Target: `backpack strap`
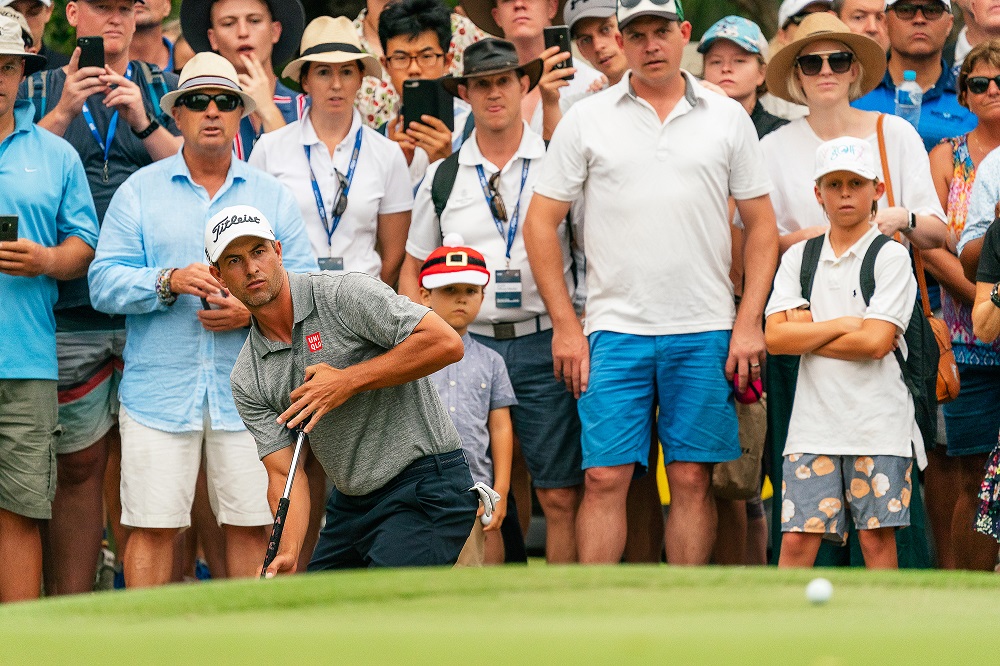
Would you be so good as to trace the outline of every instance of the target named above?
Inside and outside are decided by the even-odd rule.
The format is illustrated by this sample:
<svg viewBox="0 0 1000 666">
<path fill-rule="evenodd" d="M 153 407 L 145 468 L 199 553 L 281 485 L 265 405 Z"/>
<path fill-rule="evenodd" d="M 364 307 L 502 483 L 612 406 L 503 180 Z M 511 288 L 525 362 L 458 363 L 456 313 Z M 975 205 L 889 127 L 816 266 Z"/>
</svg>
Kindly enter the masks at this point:
<svg viewBox="0 0 1000 666">
<path fill-rule="evenodd" d="M 800 271 L 800 282 L 803 299 L 811 300 L 811 293 L 814 279 L 823 245 L 825 235 L 821 235 L 810 239 L 805 243 Z"/>
<path fill-rule="evenodd" d="M 860 284 L 863 298 L 867 307 L 875 291 L 875 283 L 874 268 L 878 253 L 885 245 L 891 241 L 889 237 L 879 233 L 873 240 L 866 253 L 863 259 L 860 274 Z"/>
<path fill-rule="evenodd" d="M 170 91 L 162 72 L 157 66 L 141 61 L 132 61 L 138 68 L 141 76 L 147 88 L 152 105 L 153 115 L 161 125 L 165 125 L 170 120 L 163 112 L 160 105 L 160 99 Z"/>
<path fill-rule="evenodd" d="M 431 187 L 431 197 L 434 204 L 435 211 L 439 221 L 448 201 L 456 180 L 459 166 L 459 150 L 443 160 L 434 175 Z"/>
<path fill-rule="evenodd" d="M 462 133 L 462 142 L 464 143 L 470 136 L 475 127 L 475 122 L 474 115 L 470 112 L 467 117 Z"/>
<path fill-rule="evenodd" d="M 47 71 L 40 71 L 32 74 L 27 80 L 27 84 L 28 98 L 32 101 L 35 110 L 34 121 L 36 124 L 43 118 L 47 110 L 47 101 L 46 97 L 47 85 Z"/>
</svg>

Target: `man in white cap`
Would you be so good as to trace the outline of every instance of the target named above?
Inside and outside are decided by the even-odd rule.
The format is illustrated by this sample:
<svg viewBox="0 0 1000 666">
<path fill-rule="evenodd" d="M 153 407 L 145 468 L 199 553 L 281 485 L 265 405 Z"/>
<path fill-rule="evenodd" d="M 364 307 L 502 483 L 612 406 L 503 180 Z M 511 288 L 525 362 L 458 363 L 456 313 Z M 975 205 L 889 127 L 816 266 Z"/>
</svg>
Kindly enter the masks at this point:
<svg viewBox="0 0 1000 666">
<path fill-rule="evenodd" d="M 44 57 L 26 53 L 18 21 L 0 15 L 0 140 L 5 168 L 0 169 L 0 292 L 4 299 L 0 322 L 7 343 L 0 350 L 0 556 L 18 565 L 0 568 L 0 602 L 38 597 L 41 584 L 42 558 L 39 523 L 50 518 L 56 474 L 52 462 L 55 456 L 58 425 L 56 335 L 53 307 L 57 294 L 56 281 L 85 275 L 97 241 L 97 220 L 80 159 L 69 144 L 34 125 L 31 103 L 16 99 L 18 87 L 25 75 L 46 66 Z"/>
<path fill-rule="evenodd" d="M 29 47 L 28 51 L 46 58 L 46 67 L 50 69 L 62 67 L 68 64 L 70 58 L 46 46 L 43 39 L 46 26 L 52 15 L 53 9 L 53 0 L 0 0 L 0 7 L 8 6 L 22 14 L 26 20 L 33 39 L 33 46 Z"/>
<path fill-rule="evenodd" d="M 231 145 L 241 118 L 254 110 L 254 102 L 240 87 L 236 70 L 227 60 L 214 53 L 200 53 L 185 65 L 178 89 L 164 96 L 160 105 L 174 117 L 185 141 L 182 151 L 135 173 L 117 192 L 109 208 L 89 277 L 94 307 L 103 312 L 126 315 L 125 370 L 120 388 L 122 455 L 122 523 L 134 528 L 125 549 L 124 574 L 129 588 L 162 584 L 170 580 L 174 536 L 190 524 L 191 503 L 203 450 L 206 456 L 210 499 L 226 538 L 227 571 L 231 577 L 257 574 L 266 543 L 265 525 L 272 523 L 266 497 L 266 474 L 234 405 L 228 377 L 247 334 L 251 316 L 242 303 L 225 292 L 206 264 L 202 245 L 206 226 L 222 229 L 262 216 L 274 221 L 275 236 L 283 242 L 290 271 L 318 270 L 295 199 L 277 180 L 234 159 Z M 253 204 L 255 210 L 232 211 L 235 204 Z"/>
<path fill-rule="evenodd" d="M 570 30 L 570 34 L 582 56 L 598 71 L 607 78 L 610 85 L 617 84 L 624 75 L 628 67 L 620 42 L 617 18 L 617 0 L 570 0 L 564 7 L 564 19 Z"/>
<path fill-rule="evenodd" d="M 631 73 L 613 88 L 570 109 L 555 132 L 524 224 L 525 243 L 534 277 L 552 319 L 554 371 L 579 396 L 585 487 L 576 527 L 581 562 L 619 562 L 625 542 L 625 497 L 634 471 L 647 466 L 654 400 L 659 404 L 658 430 L 671 489 L 671 508 L 665 531 L 669 563 L 706 564 L 714 542 L 716 515 L 710 492 L 712 464 L 740 456 L 732 387 L 742 390 L 759 376 L 764 349 L 762 314 L 777 260 L 777 231 L 757 135 L 747 112 L 736 102 L 707 91 L 678 66 L 691 30 L 679 1 L 621 0 L 617 16 Z M 588 289 L 585 330 L 577 318 L 562 274 L 557 231 L 572 202 L 582 194 L 588 215 L 584 228 Z M 729 274 L 732 259 L 728 204 L 731 195 L 745 224 L 745 291 L 737 314 Z"/>
</svg>

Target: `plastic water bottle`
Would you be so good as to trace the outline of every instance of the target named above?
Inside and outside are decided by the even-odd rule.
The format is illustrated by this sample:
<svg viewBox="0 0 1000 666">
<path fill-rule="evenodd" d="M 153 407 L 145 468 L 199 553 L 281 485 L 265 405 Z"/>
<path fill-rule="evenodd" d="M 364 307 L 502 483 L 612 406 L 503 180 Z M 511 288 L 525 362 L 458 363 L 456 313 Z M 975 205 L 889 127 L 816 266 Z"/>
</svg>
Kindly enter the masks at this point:
<svg viewBox="0 0 1000 666">
<path fill-rule="evenodd" d="M 904 70 L 904 81 L 896 88 L 895 97 L 895 114 L 911 123 L 914 128 L 918 128 L 920 117 L 923 92 L 920 86 L 916 81 L 916 73 L 912 70 Z"/>
</svg>

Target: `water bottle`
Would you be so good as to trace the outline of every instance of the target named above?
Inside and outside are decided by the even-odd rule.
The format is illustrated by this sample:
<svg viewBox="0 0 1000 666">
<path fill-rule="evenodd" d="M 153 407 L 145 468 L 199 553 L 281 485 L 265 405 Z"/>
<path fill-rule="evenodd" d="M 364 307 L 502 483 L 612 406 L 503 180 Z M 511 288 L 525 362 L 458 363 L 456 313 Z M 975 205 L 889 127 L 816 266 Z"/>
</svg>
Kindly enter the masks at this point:
<svg viewBox="0 0 1000 666">
<path fill-rule="evenodd" d="M 919 124 L 923 92 L 920 86 L 916 81 L 916 73 L 912 70 L 904 70 L 904 81 L 896 88 L 895 99 L 895 115 L 907 120 L 916 129 Z"/>
</svg>

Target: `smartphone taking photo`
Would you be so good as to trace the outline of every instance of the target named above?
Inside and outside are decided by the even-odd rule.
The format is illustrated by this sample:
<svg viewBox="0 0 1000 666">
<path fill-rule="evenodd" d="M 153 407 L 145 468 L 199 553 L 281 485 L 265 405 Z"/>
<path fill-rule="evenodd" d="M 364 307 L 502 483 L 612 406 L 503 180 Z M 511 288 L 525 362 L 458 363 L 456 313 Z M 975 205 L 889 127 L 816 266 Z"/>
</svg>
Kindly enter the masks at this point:
<svg viewBox="0 0 1000 666">
<path fill-rule="evenodd" d="M 18 222 L 19 218 L 15 216 L 4 215 L 0 217 L 0 242 L 15 242 L 18 238 Z"/>
<path fill-rule="evenodd" d="M 555 46 L 559 47 L 560 52 L 567 52 L 571 54 L 570 41 L 570 34 L 569 27 L 565 25 L 549 26 L 543 29 L 544 44 L 546 49 Z M 555 65 L 554 69 L 565 69 L 573 67 L 573 58 L 570 54 L 570 58 Z M 569 75 L 565 80 L 572 80 L 575 76 Z"/>
<path fill-rule="evenodd" d="M 444 88 L 438 80 L 426 79 L 409 79 L 403 82 L 402 103 L 404 130 L 409 127 L 410 122 L 421 122 L 421 115 L 430 115 L 442 121 L 449 131 L 454 131 L 454 99 Z"/>
<path fill-rule="evenodd" d="M 105 68 L 105 57 L 103 37 L 98 36 L 79 37 L 76 44 L 81 50 L 78 68 L 90 67 Z"/>
</svg>

